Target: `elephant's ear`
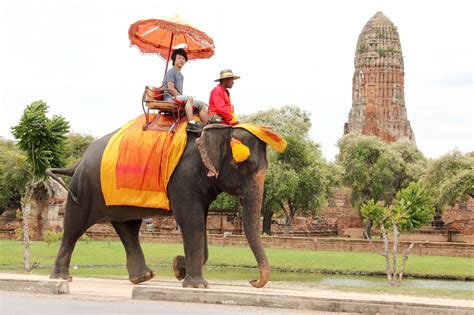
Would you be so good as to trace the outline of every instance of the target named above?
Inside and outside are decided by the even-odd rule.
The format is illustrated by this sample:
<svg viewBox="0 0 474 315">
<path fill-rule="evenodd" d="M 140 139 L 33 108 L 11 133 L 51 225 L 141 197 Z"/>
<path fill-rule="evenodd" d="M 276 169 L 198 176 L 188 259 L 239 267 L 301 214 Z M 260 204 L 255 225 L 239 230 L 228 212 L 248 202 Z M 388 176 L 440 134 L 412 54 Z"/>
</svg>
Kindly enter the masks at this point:
<svg viewBox="0 0 474 315">
<path fill-rule="evenodd" d="M 208 170 L 208 176 L 211 177 L 215 176 L 217 179 L 222 163 L 222 161 L 228 148 L 231 135 L 231 126 L 219 124 L 212 124 L 204 127 L 200 137 L 195 140 L 203 163 Z"/>
</svg>

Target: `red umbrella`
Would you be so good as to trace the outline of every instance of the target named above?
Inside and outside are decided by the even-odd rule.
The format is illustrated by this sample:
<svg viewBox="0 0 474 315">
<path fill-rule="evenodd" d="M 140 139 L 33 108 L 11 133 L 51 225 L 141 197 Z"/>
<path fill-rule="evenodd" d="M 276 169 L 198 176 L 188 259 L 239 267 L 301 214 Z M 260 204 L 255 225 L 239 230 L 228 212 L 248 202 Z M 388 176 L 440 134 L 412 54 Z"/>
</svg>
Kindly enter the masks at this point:
<svg viewBox="0 0 474 315">
<path fill-rule="evenodd" d="M 214 53 L 215 46 L 213 40 L 203 32 L 181 21 L 176 17 L 169 19 L 151 19 L 138 21 L 130 26 L 129 31 L 129 37 L 131 46 L 136 46 L 143 54 L 157 54 L 167 61 L 165 71 L 165 76 L 167 70 L 172 48 L 179 45 L 183 47 L 187 54 L 189 60 L 210 58 Z"/>
</svg>

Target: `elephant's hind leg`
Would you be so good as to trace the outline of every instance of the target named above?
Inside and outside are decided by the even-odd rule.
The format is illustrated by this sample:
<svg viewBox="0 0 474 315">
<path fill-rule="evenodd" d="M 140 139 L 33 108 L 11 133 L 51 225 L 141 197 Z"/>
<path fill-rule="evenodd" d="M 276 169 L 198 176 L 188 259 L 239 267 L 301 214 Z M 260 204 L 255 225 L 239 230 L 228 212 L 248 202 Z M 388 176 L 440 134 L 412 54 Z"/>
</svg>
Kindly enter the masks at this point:
<svg viewBox="0 0 474 315">
<path fill-rule="evenodd" d="M 176 278 L 181 281 L 182 280 L 186 277 L 186 261 L 184 256 L 179 255 L 175 257 L 173 261 L 173 270 Z"/>
<path fill-rule="evenodd" d="M 153 271 L 149 269 L 145 262 L 144 255 L 139 242 L 139 231 L 141 224 L 141 220 L 131 220 L 124 222 L 112 222 L 112 223 L 122 242 L 126 251 L 127 263 L 127 268 L 129 275 L 129 279 L 132 283 L 136 284 L 150 280 L 154 277 Z"/>
<path fill-rule="evenodd" d="M 59 251 L 55 261 L 54 269 L 50 276 L 51 279 L 64 279 L 72 282 L 72 278 L 69 273 L 69 269 L 71 257 L 77 241 L 79 238 L 92 224 L 87 224 L 79 220 L 75 221 L 77 219 L 70 214 L 79 209 L 74 209 L 67 211 L 64 220 L 64 230 Z"/>
</svg>

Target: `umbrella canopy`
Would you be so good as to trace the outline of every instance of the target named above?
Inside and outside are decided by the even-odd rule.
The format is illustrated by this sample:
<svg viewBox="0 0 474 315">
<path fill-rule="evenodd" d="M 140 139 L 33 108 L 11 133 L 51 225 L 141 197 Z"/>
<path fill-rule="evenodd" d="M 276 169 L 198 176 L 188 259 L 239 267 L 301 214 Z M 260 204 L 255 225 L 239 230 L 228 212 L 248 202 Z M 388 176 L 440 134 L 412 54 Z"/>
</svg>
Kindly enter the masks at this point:
<svg viewBox="0 0 474 315">
<path fill-rule="evenodd" d="M 131 45 L 137 47 L 142 53 L 149 54 L 157 54 L 168 61 L 169 59 L 172 47 L 183 45 L 189 60 L 210 58 L 214 53 L 215 46 L 213 40 L 203 32 L 181 21 L 176 17 L 172 19 L 151 19 L 138 21 L 130 26 L 129 31 L 129 37 Z"/>
</svg>

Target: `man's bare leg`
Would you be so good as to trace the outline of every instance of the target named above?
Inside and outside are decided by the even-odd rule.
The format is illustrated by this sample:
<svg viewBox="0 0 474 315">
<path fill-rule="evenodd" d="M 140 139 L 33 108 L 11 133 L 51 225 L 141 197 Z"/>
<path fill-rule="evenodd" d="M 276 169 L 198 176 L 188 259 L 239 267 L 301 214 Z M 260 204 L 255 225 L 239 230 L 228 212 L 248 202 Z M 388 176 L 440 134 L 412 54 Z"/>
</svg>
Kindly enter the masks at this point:
<svg viewBox="0 0 474 315">
<path fill-rule="evenodd" d="M 190 96 L 186 102 L 185 107 L 185 111 L 188 122 L 192 121 L 194 120 L 193 113 L 193 100 Z"/>
<path fill-rule="evenodd" d="M 206 105 L 202 105 L 200 110 L 199 112 L 199 116 L 201 121 L 205 126 L 208 122 L 208 118 L 207 107 Z"/>
</svg>

